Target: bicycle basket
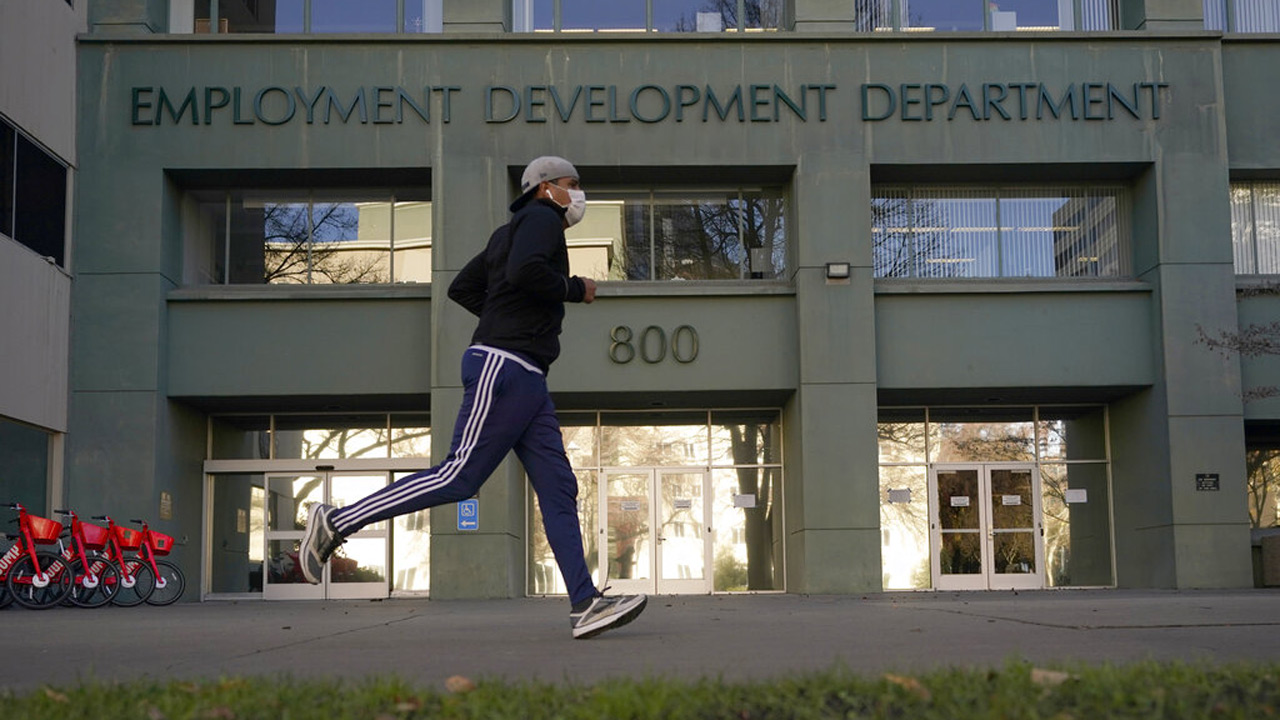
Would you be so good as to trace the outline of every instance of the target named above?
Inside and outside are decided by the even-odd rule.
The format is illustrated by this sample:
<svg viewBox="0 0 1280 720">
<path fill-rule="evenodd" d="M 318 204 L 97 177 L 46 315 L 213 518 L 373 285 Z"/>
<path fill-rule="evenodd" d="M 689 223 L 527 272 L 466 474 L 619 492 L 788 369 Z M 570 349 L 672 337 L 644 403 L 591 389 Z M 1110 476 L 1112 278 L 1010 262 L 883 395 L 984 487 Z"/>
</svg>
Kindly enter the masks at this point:
<svg viewBox="0 0 1280 720">
<path fill-rule="evenodd" d="M 62 524 L 56 521 L 32 515 L 28 515 L 29 525 L 32 537 L 35 542 L 41 544 L 51 544 L 57 542 L 63 528 Z"/>
<path fill-rule="evenodd" d="M 174 544 L 174 538 L 165 534 L 151 531 L 154 553 L 157 555 L 167 555 L 172 551 Z"/>
<path fill-rule="evenodd" d="M 115 529 L 116 538 L 122 548 L 130 550 L 136 550 L 140 547 L 142 540 L 142 532 L 128 528 L 116 526 Z"/>
<path fill-rule="evenodd" d="M 108 541 L 109 537 L 109 532 L 107 528 L 92 524 L 81 522 L 81 528 L 85 546 L 91 549 L 102 549 Z"/>
</svg>

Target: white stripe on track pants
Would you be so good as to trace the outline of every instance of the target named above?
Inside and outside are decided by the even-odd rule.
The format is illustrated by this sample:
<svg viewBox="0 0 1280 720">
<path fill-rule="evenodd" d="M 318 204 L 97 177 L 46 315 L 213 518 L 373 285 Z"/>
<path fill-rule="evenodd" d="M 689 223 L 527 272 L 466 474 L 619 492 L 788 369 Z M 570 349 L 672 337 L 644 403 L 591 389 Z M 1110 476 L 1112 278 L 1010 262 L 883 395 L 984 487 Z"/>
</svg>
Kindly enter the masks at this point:
<svg viewBox="0 0 1280 720">
<path fill-rule="evenodd" d="M 464 352 L 462 362 L 464 394 L 447 459 L 437 466 L 401 478 L 357 502 L 335 511 L 330 517 L 340 535 L 349 535 L 367 525 L 408 513 L 473 497 L 510 450 L 514 450 L 529 476 L 541 508 L 546 534 L 574 603 L 593 597 L 596 591 L 585 562 L 577 508 L 577 481 L 564 451 L 563 438 L 543 374 L 524 368 L 519 362 L 482 348 L 470 347 Z"/>
</svg>

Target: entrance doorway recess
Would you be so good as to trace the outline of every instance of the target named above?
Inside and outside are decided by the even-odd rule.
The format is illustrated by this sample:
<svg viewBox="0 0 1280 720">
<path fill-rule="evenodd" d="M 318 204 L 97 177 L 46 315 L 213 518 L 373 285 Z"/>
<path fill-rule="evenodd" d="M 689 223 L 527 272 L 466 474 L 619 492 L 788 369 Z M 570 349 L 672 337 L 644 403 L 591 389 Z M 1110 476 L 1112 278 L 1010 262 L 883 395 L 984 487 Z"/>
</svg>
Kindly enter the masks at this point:
<svg viewBox="0 0 1280 720">
<path fill-rule="evenodd" d="M 929 472 L 931 569 L 934 589 L 946 590 L 1038 589 L 1044 587 L 1044 546 L 1040 480 L 1036 466 L 1029 463 L 937 464 Z"/>
<path fill-rule="evenodd" d="M 705 468 L 664 468 L 605 469 L 599 477 L 599 509 L 601 541 L 598 545 L 599 567 L 608 568 L 607 583 L 620 593 L 703 594 L 712 592 L 713 529 L 712 525 L 710 475 Z"/>
<path fill-rule="evenodd" d="M 314 504 L 323 503 L 341 507 L 352 503 L 389 483 L 389 472 L 314 472 L 314 473 L 266 474 L 266 551 L 263 566 L 263 595 L 265 599 L 377 599 L 389 596 L 388 572 L 389 523 L 385 521 L 373 524 L 348 537 L 326 565 L 321 584 L 307 584 L 298 565 L 298 548 L 304 533 L 308 512 Z"/>
</svg>

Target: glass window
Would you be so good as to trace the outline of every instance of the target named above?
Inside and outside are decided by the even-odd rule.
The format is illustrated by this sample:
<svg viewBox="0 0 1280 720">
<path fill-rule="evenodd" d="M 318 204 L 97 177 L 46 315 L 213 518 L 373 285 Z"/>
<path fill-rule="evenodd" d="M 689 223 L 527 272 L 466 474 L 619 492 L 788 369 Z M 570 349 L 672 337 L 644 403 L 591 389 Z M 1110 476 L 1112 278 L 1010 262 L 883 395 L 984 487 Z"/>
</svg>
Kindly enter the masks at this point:
<svg viewBox="0 0 1280 720">
<path fill-rule="evenodd" d="M 326 192 L 313 194 L 311 205 L 310 283 L 327 283 L 386 283 L 391 281 L 390 263 L 392 204 L 376 195 L 348 191 L 341 193 Z"/>
<path fill-rule="evenodd" d="M 595 31 L 606 32 L 723 32 L 777 30 L 781 27 L 784 5 L 783 0 L 721 0 L 715 3 L 704 0 L 623 0 L 619 2 L 603 3 L 584 0 L 512 0 L 513 24 L 517 32 L 559 30 L 569 32 Z"/>
<path fill-rule="evenodd" d="M 864 32 L 896 30 L 923 32 L 940 31 L 1028 31 L 1081 30 L 1089 31 L 1110 30 L 1117 26 L 1116 9 L 1114 0 L 854 0 L 854 18 L 857 29 Z"/>
<path fill-rule="evenodd" d="M 6 123 L 0 120 L 0 233 L 12 238 L 14 234 L 13 229 L 13 218 L 14 212 L 13 201 L 16 146 L 15 147 L 16 132 Z"/>
<path fill-rule="evenodd" d="M 211 439 L 209 454 L 210 459 L 270 459 L 270 438 L 271 418 L 267 415 L 250 415 L 246 416 L 215 416 L 210 419 Z"/>
<path fill-rule="evenodd" d="M 1251 528 L 1268 528 L 1280 526 L 1280 449 L 1250 447 L 1246 455 L 1248 512 Z"/>
<path fill-rule="evenodd" d="M 909 28 L 928 31 L 980 31 L 984 29 L 982 11 L 983 0 L 899 0 Z"/>
<path fill-rule="evenodd" d="M 782 462 L 781 414 L 776 410 L 736 410 L 713 412 L 711 416 L 711 465 L 739 465 L 778 464 Z"/>
<path fill-rule="evenodd" d="M 783 586 L 782 567 L 781 468 L 744 467 L 735 469 L 719 469 L 712 472 L 713 493 L 712 522 L 716 529 L 713 556 L 713 590 L 720 592 L 782 590 Z"/>
<path fill-rule="evenodd" d="M 930 410 L 930 424 L 936 424 L 936 441 L 930 444 L 931 461 L 939 462 L 1035 461 L 1035 431 L 1032 408 L 939 408 Z"/>
<path fill-rule="evenodd" d="M 429 33 L 442 32 L 442 0 L 367 0 L 360 2 L 345 0 L 242 0 L 228 3 L 224 0 L 216 5 L 219 18 L 217 32 L 224 33 Z M 211 26 L 211 0 L 173 0 L 187 5 L 194 15 L 194 33 L 209 33 Z M 403 17 L 403 25 L 397 26 L 397 19 Z"/>
<path fill-rule="evenodd" d="M 563 440 L 567 456 L 573 467 L 599 467 L 597 448 L 598 430 L 595 413 L 559 413 L 558 417 L 561 425 Z"/>
<path fill-rule="evenodd" d="M 43 257 L 50 258 L 61 267 L 65 264 L 66 214 L 67 204 L 67 167 L 4 121 L 0 119 L 0 231 Z"/>
<path fill-rule="evenodd" d="M 882 588 L 888 590 L 928 589 L 931 584 L 929 545 L 929 502 L 927 469 L 925 465 L 913 466 L 881 466 L 880 471 L 880 514 L 882 549 Z"/>
<path fill-rule="evenodd" d="M 390 457 L 388 437 L 388 421 L 386 415 L 371 415 L 275 416 L 274 459 L 320 459 L 385 458 Z"/>
<path fill-rule="evenodd" d="M 1087 586 L 1105 586 L 1114 583 L 1111 569 L 1110 514 L 1107 467 L 1105 463 L 1080 463 L 1062 464 L 1050 463 L 1040 465 L 1046 562 L 1047 568 L 1046 583 L 1052 587 Z"/>
<path fill-rule="evenodd" d="M 1004 188 L 960 187 L 924 187 L 875 187 L 871 204 L 875 277 L 958 278 L 1003 277 L 1115 277 L 1129 274 L 1128 194 L 1120 187 Z"/>
<path fill-rule="evenodd" d="M 572 273 L 603 280 L 672 280 L 777 279 L 786 277 L 787 261 L 785 204 L 781 190 L 735 190 L 651 191 L 639 192 L 593 191 L 585 220 L 567 232 Z"/>
<path fill-rule="evenodd" d="M 20 503 L 35 515 L 49 515 L 46 503 L 48 487 L 50 434 L 44 431 L 0 417 L 0 467 L 3 473 L 4 496 L 0 500 Z"/>
<path fill-rule="evenodd" d="M 211 559 L 210 592 L 215 593 L 261 593 L 265 544 L 264 524 L 266 500 L 263 474 L 228 474 L 214 476 L 212 487 L 211 542 L 210 547 L 214 548 Z"/>
<path fill-rule="evenodd" d="M 392 414 L 390 420 L 390 458 L 422 458 L 429 461 L 431 457 L 431 427 L 429 414 Z"/>
<path fill-rule="evenodd" d="M 403 190 L 364 189 L 315 191 L 299 188 L 192 191 L 183 202 L 184 241 L 186 250 L 184 276 L 186 284 L 332 284 L 406 282 L 431 282 L 431 205 L 426 188 Z"/>
<path fill-rule="evenodd" d="M 927 461 L 927 448 L 929 440 L 926 435 L 925 409 L 882 409 L 879 413 L 877 429 L 879 452 L 879 462 L 884 463 L 923 463 Z"/>
<path fill-rule="evenodd" d="M 603 414 L 601 420 L 601 465 L 607 467 L 692 466 L 707 465 L 709 452 L 707 416 L 705 412 L 668 412 L 664 413 L 629 413 Z"/>
<path fill-rule="evenodd" d="M 1231 187 L 1231 226 L 1236 274 L 1280 274 L 1280 182 L 1234 182 Z"/>
<path fill-rule="evenodd" d="M 1205 29 L 1234 32 L 1271 33 L 1280 32 L 1280 6 L 1273 0 L 1204 0 L 1204 17 Z"/>
<path fill-rule="evenodd" d="M 645 31 L 646 25 L 646 0 L 616 0 L 612 2 L 599 2 L 595 0 L 560 0 L 561 30 L 592 30 L 609 32 L 624 31 Z"/>
<path fill-rule="evenodd" d="M 362 0 L 358 3 L 347 0 L 310 0 L 310 33 L 393 33 L 397 31 L 397 0 Z"/>
</svg>

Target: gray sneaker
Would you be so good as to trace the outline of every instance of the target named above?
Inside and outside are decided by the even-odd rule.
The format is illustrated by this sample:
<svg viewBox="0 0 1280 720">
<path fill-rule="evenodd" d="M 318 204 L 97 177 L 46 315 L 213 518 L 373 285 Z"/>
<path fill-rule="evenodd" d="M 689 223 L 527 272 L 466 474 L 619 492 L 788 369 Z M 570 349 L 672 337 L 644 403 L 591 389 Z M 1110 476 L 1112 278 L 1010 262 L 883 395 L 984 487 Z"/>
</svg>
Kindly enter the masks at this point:
<svg viewBox="0 0 1280 720">
<path fill-rule="evenodd" d="M 641 614 L 647 603 L 647 595 L 632 595 L 605 596 L 602 592 L 595 597 L 587 608 L 570 614 L 571 625 L 574 639 L 588 639 L 609 630 L 628 624 Z"/>
<path fill-rule="evenodd" d="M 312 584 L 320 584 L 324 565 L 336 549 L 345 542 L 333 527 L 328 517 L 334 510 L 334 506 L 317 503 L 309 511 L 306 529 L 299 548 L 299 565 L 305 579 Z"/>
</svg>

